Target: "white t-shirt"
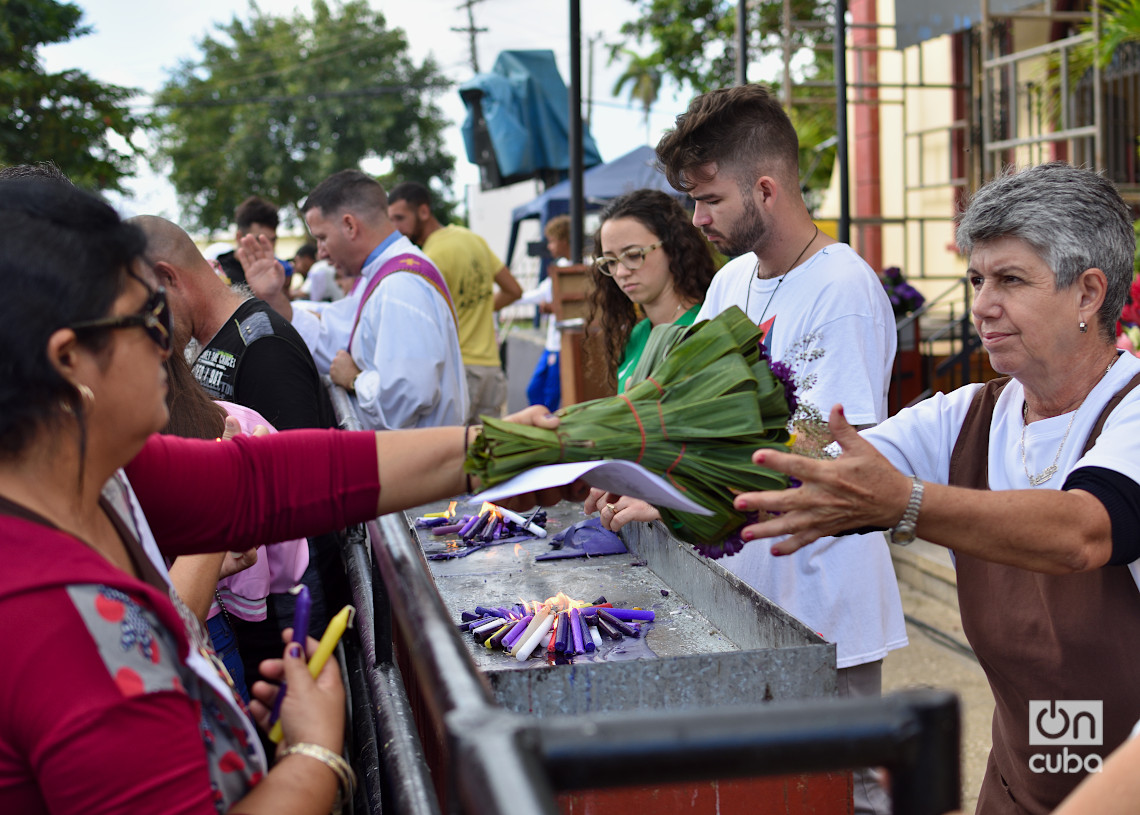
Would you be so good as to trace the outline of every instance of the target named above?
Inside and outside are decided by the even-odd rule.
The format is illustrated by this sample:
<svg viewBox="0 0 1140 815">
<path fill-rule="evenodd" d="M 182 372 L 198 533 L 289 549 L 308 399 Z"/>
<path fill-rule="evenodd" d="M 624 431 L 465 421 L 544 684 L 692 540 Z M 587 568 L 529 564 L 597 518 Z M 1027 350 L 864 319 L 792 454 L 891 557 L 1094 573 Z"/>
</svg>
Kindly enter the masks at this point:
<svg viewBox="0 0 1140 815">
<path fill-rule="evenodd" d="M 735 304 L 761 325 L 770 324 L 765 342 L 774 361 L 783 361 L 812 382 L 799 396 L 817 407 L 826 419 L 833 404 L 842 404 L 851 424 L 872 424 L 884 420 L 897 339 L 893 312 L 879 279 L 866 263 L 846 244 L 831 244 L 783 277 L 759 281 L 755 276 L 756 256 L 750 253 L 728 262 L 713 279 L 697 321 L 708 319 Z M 773 557 L 769 549 L 778 539 L 755 540 L 721 563 L 729 570 L 837 646 L 837 667 L 845 668 L 881 659 L 889 651 L 908 644 L 901 602 L 886 539 L 881 532 L 863 535 L 821 539 L 789 556 Z"/>
<path fill-rule="evenodd" d="M 1140 434 L 1136 429 L 1140 414 L 1140 387 L 1130 392 L 1110 415 L 1094 447 L 1085 456 L 1080 455 L 1093 426 L 1107 403 L 1140 369 L 1140 358 L 1123 353 L 1074 414 L 1068 413 L 1036 421 L 1025 427 L 1025 464 L 1021 459 L 1022 408 L 1025 394 L 1020 383 L 1012 379 L 1001 392 L 995 405 L 989 444 L 988 477 L 991 490 L 1062 489 L 1068 474 L 1077 467 L 1090 466 L 1114 470 L 1140 483 Z M 983 385 L 971 384 L 947 394 L 937 394 L 862 433 L 898 470 L 937 484 L 947 484 L 951 454 L 974 394 Z M 1052 464 L 1056 456 L 1059 471 L 1045 483 L 1031 488 L 1025 469 L 1037 475 Z M 1140 586 L 1140 561 L 1129 566 Z M 1057 456 L 1067 429 L 1069 434 Z"/>
</svg>

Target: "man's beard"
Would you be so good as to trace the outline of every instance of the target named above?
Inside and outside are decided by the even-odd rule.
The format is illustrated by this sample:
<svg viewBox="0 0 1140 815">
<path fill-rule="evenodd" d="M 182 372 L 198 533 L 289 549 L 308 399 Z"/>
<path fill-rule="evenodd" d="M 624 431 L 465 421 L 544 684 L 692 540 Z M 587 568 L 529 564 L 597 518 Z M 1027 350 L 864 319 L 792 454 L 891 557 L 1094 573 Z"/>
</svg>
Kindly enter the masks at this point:
<svg viewBox="0 0 1140 815">
<path fill-rule="evenodd" d="M 734 257 L 760 249 L 765 242 L 768 235 L 768 228 L 759 210 L 749 193 L 743 196 L 743 212 L 727 231 L 720 233 L 722 239 L 718 244 L 718 249 L 727 256 Z"/>
<path fill-rule="evenodd" d="M 422 247 L 425 239 L 425 229 L 424 227 L 425 221 L 415 217 L 412 228 L 408 236 L 415 245 Z"/>
</svg>

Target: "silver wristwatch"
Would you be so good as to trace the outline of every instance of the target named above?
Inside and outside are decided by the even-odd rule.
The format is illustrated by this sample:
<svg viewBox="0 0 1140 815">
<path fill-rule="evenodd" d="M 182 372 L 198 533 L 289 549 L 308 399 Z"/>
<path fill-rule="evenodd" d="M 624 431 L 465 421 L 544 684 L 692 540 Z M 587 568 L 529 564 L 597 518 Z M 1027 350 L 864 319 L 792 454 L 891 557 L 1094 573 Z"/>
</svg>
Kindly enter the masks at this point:
<svg viewBox="0 0 1140 815">
<path fill-rule="evenodd" d="M 912 476 L 913 486 L 908 502 L 902 517 L 899 522 L 890 532 L 890 539 L 892 543 L 899 545 L 907 545 L 914 541 L 916 536 L 915 529 L 920 507 L 924 492 L 924 486 L 921 480 L 916 476 Z"/>
</svg>

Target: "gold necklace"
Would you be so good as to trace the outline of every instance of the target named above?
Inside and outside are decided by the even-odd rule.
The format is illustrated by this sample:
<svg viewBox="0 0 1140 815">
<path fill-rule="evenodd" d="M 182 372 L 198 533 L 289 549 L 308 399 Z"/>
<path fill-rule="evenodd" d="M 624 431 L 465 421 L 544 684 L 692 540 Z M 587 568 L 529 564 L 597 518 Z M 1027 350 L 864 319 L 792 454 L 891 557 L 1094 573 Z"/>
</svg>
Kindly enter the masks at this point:
<svg viewBox="0 0 1140 815">
<path fill-rule="evenodd" d="M 767 311 L 784 280 L 796 266 L 820 233 L 819 226 L 815 225 L 813 236 L 789 266 L 786 272 L 780 277 L 756 323 L 758 325 L 762 324 Z M 746 294 L 745 312 L 747 316 L 750 299 L 752 277 L 758 278 L 759 266 L 759 257 L 757 257 L 756 265 L 752 274 Z"/>
<path fill-rule="evenodd" d="M 1057 472 L 1060 457 L 1078 412 L 1087 398 L 1087 393 L 1085 397 L 1074 411 L 1066 428 L 1064 435 L 1051 464 L 1040 473 L 1032 474 L 1028 470 L 1025 445 L 1025 433 L 1027 425 L 1028 407 L 1027 403 L 1023 402 L 1023 425 L 1020 437 L 1020 453 L 1024 471 L 1031 486 L 1036 487 L 1049 481 Z M 1098 379 L 1097 384 L 1108 373 L 1117 358 L 1115 355 Z"/>
</svg>

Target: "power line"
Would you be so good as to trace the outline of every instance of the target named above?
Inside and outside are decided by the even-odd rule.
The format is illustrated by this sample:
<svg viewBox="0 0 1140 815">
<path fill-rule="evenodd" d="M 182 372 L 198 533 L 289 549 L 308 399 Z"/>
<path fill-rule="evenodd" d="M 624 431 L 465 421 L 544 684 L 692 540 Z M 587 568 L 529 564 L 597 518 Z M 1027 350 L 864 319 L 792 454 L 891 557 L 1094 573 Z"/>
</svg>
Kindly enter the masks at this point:
<svg viewBox="0 0 1140 815">
<path fill-rule="evenodd" d="M 153 104 L 153 108 L 200 108 L 229 107 L 251 104 L 301 103 L 333 98 L 374 97 L 402 93 L 410 91 L 439 90 L 450 88 L 452 83 L 448 82 L 430 82 L 416 85 L 409 84 L 374 86 L 366 88 L 349 89 L 338 91 L 324 91 L 286 96 L 274 95 L 219 99 L 185 100 L 176 102 L 162 102 Z"/>
</svg>

